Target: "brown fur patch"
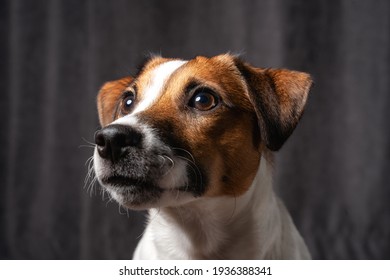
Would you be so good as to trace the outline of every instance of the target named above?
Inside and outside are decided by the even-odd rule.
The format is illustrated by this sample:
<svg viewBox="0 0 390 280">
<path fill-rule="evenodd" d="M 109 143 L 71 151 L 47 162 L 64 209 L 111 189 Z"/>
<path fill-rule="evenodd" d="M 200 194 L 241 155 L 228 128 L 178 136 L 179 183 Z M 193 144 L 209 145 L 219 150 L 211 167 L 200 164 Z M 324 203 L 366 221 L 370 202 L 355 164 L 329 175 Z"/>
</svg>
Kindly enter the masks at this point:
<svg viewBox="0 0 390 280">
<path fill-rule="evenodd" d="M 248 84 L 249 94 L 249 98 L 252 103 L 257 115 L 259 126 L 261 130 L 262 139 L 269 149 L 274 151 L 279 150 L 284 143 L 294 130 L 299 120 L 303 113 L 310 87 L 312 83 L 310 76 L 305 73 L 283 69 L 267 69 L 255 68 L 248 64 L 236 59 L 236 64 Z"/>
<path fill-rule="evenodd" d="M 100 123 L 102 127 L 103 127 L 115 120 L 116 116 L 115 115 L 117 105 L 118 107 L 118 102 L 120 97 L 131 82 L 132 82 L 133 78 L 129 76 L 130 77 L 125 77 L 118 80 L 107 82 L 104 84 L 99 92 L 97 99 L 97 105 Z"/>
<path fill-rule="evenodd" d="M 221 56 L 212 58 L 198 57 L 190 61 L 173 74 L 167 82 L 162 95 L 156 103 L 138 115 L 142 120 L 147 122 L 157 130 L 162 129 L 167 130 L 178 138 L 175 142 L 181 144 L 180 148 L 190 151 L 200 169 L 204 171 L 204 175 L 207 179 L 206 196 L 215 196 L 222 195 L 239 196 L 249 187 L 256 173 L 260 158 L 259 143 L 254 143 L 253 130 L 257 123 L 254 109 L 247 97 L 245 85 L 233 61 L 226 56 Z M 194 84 L 201 88 L 205 87 L 210 88 L 220 96 L 222 104 L 209 112 L 199 112 L 187 106 L 192 93 L 187 91 L 190 84 Z"/>
</svg>

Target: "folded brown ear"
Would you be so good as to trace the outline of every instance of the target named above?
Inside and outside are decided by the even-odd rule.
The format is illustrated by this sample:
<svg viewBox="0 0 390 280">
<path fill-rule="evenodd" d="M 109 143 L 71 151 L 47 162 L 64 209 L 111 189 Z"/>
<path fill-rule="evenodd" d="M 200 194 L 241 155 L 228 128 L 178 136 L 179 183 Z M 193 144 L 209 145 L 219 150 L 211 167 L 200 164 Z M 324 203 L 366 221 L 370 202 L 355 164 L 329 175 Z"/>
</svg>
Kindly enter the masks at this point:
<svg viewBox="0 0 390 280">
<path fill-rule="evenodd" d="M 102 127 L 103 127 L 115 120 L 116 115 L 116 111 L 118 104 L 120 98 L 124 91 L 129 85 L 133 79 L 132 77 L 125 77 L 118 80 L 107 82 L 103 85 L 98 94 L 97 99 L 97 104 L 100 123 Z"/>
<path fill-rule="evenodd" d="M 312 82 L 310 75 L 300 72 L 283 69 L 265 69 L 255 68 L 247 64 L 238 61 L 237 66 L 247 82 L 249 93 L 249 98 L 253 105 L 256 113 L 260 129 L 262 139 L 266 144 L 269 149 L 274 151 L 279 150 L 284 143 L 294 130 L 303 112 Z"/>
</svg>

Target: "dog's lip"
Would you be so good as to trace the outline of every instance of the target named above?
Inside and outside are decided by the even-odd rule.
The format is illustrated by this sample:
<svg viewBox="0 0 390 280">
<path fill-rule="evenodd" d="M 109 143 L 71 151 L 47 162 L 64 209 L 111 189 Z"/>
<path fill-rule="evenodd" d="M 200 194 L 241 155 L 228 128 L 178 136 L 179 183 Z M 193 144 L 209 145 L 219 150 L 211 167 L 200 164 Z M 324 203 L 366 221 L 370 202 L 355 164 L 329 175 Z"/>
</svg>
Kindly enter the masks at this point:
<svg viewBox="0 0 390 280">
<path fill-rule="evenodd" d="M 112 175 L 101 180 L 103 184 L 109 187 L 112 187 L 117 188 L 118 191 L 123 188 L 124 189 L 129 188 L 134 189 L 138 188 L 147 189 L 158 189 L 162 191 L 164 190 L 155 184 L 150 181 L 138 178 L 132 178 L 127 176 L 119 175 Z M 186 186 L 182 186 L 180 187 L 175 188 L 175 190 L 182 192 L 188 192 L 190 187 Z"/>
<path fill-rule="evenodd" d="M 126 176 L 120 175 L 114 175 L 112 176 L 107 177 L 103 179 L 102 178 L 103 183 L 109 185 L 117 187 L 128 187 L 133 186 L 131 187 L 138 186 L 151 185 L 151 183 L 139 178 L 134 178 Z"/>
</svg>

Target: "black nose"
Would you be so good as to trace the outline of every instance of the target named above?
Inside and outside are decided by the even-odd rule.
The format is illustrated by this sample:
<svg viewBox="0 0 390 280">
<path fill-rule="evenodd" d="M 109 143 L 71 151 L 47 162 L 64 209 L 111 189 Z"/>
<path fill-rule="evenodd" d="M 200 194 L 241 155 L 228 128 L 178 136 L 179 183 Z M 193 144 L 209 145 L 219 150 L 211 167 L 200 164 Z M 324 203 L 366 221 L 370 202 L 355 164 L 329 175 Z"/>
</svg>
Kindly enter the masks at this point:
<svg viewBox="0 0 390 280">
<path fill-rule="evenodd" d="M 95 142 L 97 146 L 98 153 L 102 158 L 109 159 L 114 163 L 118 162 L 127 152 L 131 148 L 139 148 L 142 144 L 142 134 L 133 128 L 124 125 L 114 124 L 115 125 L 110 125 L 100 130 L 95 133 Z"/>
</svg>

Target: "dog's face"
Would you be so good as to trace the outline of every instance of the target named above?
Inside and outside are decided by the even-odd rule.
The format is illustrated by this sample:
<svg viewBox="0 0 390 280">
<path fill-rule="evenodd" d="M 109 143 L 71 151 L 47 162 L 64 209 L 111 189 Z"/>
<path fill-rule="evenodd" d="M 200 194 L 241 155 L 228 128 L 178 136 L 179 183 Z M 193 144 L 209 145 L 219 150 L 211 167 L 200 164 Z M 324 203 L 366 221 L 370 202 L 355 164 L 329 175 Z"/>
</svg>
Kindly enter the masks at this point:
<svg viewBox="0 0 390 280">
<path fill-rule="evenodd" d="M 95 134 L 96 147 L 94 156 L 95 172 L 100 183 L 119 203 L 129 208 L 142 209 L 153 207 L 180 205 L 202 197 L 224 196 L 240 196 L 249 188 L 256 174 L 262 153 L 278 150 L 294 129 L 303 111 L 311 81 L 307 74 L 293 71 L 255 68 L 230 55 L 223 55 L 210 58 L 200 57 L 187 61 L 156 57 L 147 62 L 136 77 L 128 77 L 105 84 L 98 95 L 98 108 L 100 121 L 103 128 Z"/>
</svg>

